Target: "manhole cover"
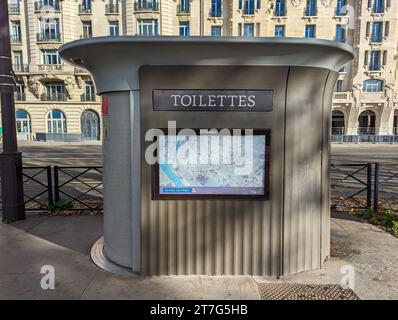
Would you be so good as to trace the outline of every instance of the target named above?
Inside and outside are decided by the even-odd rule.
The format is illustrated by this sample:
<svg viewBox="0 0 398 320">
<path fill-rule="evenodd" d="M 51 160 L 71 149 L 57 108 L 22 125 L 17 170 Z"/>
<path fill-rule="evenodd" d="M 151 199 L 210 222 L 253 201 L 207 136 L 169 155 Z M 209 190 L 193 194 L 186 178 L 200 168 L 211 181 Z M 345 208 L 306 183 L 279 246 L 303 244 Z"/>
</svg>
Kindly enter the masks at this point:
<svg viewBox="0 0 398 320">
<path fill-rule="evenodd" d="M 321 285 L 307 284 L 285 283 L 259 283 L 259 290 L 261 299 L 266 300 L 360 300 L 353 290 L 344 288 L 338 285 Z"/>
</svg>

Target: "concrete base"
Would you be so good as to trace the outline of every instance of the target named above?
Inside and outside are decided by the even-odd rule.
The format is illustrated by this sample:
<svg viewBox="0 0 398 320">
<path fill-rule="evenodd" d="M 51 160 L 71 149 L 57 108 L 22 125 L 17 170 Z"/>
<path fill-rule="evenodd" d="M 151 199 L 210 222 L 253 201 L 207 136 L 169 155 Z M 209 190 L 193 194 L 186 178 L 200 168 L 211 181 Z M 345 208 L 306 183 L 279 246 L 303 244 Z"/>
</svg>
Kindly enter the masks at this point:
<svg viewBox="0 0 398 320">
<path fill-rule="evenodd" d="M 135 273 L 130 269 L 119 265 L 114 263 L 105 256 L 104 249 L 104 237 L 102 237 L 96 241 L 91 250 L 90 256 L 93 262 L 100 268 L 111 273 L 123 276 L 130 277 L 138 277 L 139 275 Z"/>
</svg>

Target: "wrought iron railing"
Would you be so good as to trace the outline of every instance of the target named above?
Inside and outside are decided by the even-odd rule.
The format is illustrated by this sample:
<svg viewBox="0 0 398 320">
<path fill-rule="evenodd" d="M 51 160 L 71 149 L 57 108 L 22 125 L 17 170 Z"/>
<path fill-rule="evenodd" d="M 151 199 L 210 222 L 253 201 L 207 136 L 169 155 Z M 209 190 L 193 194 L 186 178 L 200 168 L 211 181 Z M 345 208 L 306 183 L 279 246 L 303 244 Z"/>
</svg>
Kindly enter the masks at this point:
<svg viewBox="0 0 398 320">
<path fill-rule="evenodd" d="M 55 33 L 39 32 L 41 33 L 37 33 L 37 37 L 36 38 L 38 42 L 60 42 L 61 40 L 61 34 L 59 33 Z"/>
<path fill-rule="evenodd" d="M 149 1 L 139 1 L 135 2 L 134 6 L 134 10 L 138 12 L 143 11 L 150 11 L 148 12 L 155 11 L 159 11 L 159 5 L 158 1 L 151 1 L 147 0 Z"/>
</svg>

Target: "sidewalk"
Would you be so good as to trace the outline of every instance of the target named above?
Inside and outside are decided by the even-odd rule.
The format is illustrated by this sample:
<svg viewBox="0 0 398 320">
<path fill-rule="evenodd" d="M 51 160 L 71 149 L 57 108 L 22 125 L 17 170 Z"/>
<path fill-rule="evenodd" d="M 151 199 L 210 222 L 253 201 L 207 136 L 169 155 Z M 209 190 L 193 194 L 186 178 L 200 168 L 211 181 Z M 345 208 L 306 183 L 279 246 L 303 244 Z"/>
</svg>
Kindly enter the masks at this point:
<svg viewBox="0 0 398 320">
<path fill-rule="evenodd" d="M 341 266 L 350 264 L 355 268 L 356 284 L 355 292 L 363 299 L 398 299 L 398 239 L 369 224 L 347 219 L 351 217 L 340 215 L 332 219 L 332 257 L 322 270 L 303 273 L 278 280 L 265 277 L 237 276 L 179 276 L 136 278 L 125 278 L 108 273 L 97 268 L 91 261 L 88 254 L 91 246 L 102 233 L 102 216 L 56 217 L 29 215 L 27 219 L 10 225 L 0 224 L 0 299 L 256 299 L 260 298 L 257 285 L 260 282 L 282 282 L 338 284 L 342 276 L 340 272 Z M 52 265 L 55 269 L 55 290 L 42 290 L 40 286 L 41 277 L 40 270 L 43 265 Z"/>
</svg>

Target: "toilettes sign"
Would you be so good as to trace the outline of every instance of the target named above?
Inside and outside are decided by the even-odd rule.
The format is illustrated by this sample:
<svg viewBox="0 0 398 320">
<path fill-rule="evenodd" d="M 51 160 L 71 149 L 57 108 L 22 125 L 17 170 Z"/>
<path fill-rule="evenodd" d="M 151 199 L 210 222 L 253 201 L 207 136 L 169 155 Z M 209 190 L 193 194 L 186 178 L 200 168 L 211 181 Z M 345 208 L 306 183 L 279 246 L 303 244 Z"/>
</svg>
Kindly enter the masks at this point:
<svg viewBox="0 0 398 320">
<path fill-rule="evenodd" d="M 223 111 L 258 112 L 268 112 L 272 111 L 273 105 L 273 90 L 171 90 L 155 89 L 153 92 L 153 105 L 154 111 Z"/>
</svg>

